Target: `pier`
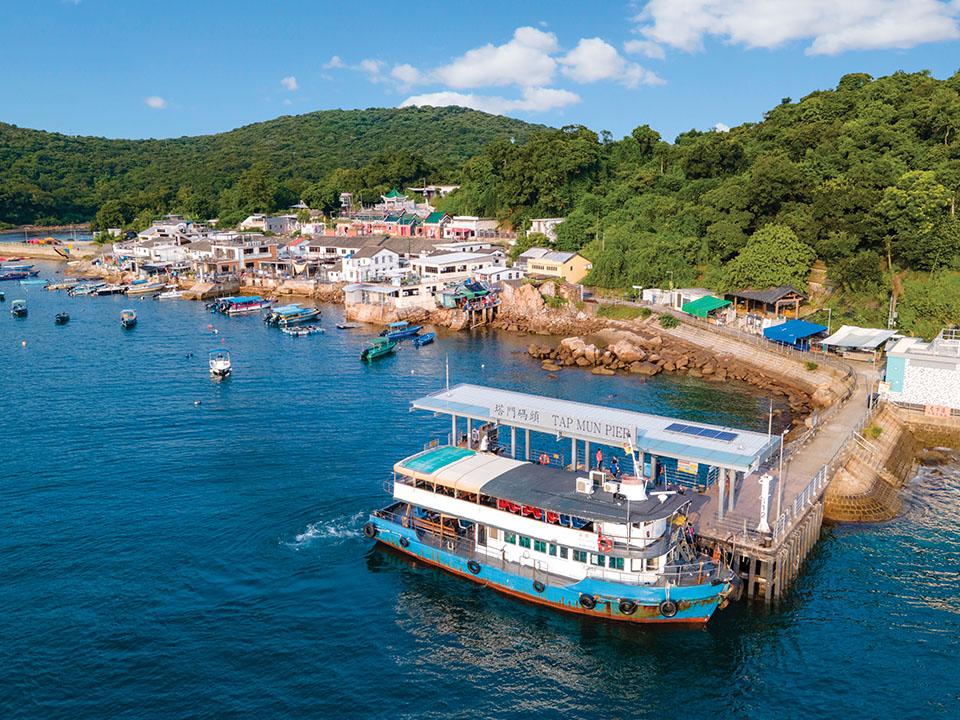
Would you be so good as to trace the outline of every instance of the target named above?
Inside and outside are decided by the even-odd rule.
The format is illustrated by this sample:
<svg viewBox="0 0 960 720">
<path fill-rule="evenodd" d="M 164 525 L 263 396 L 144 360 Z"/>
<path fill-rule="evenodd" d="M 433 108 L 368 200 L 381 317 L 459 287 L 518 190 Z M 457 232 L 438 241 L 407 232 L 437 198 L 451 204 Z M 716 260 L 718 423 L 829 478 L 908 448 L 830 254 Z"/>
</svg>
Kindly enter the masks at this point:
<svg viewBox="0 0 960 720">
<path fill-rule="evenodd" d="M 743 579 L 747 596 L 771 602 L 780 598 L 793 581 L 819 537 L 824 514 L 824 494 L 837 471 L 866 440 L 860 434 L 878 410 L 867 406 L 870 377 L 863 373 L 847 398 L 824 413 L 819 422 L 786 448 L 782 436 L 478 386 L 463 383 L 412 401 L 413 408 L 451 417 L 449 443 L 502 452 L 514 458 L 560 465 L 571 472 L 571 483 L 595 469 L 594 453 L 598 448 L 606 459 L 619 454 L 622 474 L 635 474 L 630 453 L 635 453 L 636 472 L 647 479 L 651 491 L 683 492 L 691 499 L 689 520 L 699 549 L 720 559 Z"/>
</svg>

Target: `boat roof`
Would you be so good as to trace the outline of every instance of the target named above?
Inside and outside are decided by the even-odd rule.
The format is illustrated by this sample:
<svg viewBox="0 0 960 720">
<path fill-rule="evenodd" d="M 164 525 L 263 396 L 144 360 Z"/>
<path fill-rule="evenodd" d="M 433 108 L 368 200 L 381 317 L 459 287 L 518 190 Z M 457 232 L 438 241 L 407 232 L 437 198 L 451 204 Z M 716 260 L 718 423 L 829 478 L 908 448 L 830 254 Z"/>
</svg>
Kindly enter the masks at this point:
<svg viewBox="0 0 960 720">
<path fill-rule="evenodd" d="M 580 474 L 556 468 L 463 448 L 445 446 L 427 450 L 402 460 L 394 466 L 395 472 L 416 479 L 437 484 L 467 493 L 478 493 L 524 505 L 601 522 L 627 522 L 628 502 L 598 488 L 590 495 L 576 493 L 576 479 Z M 629 516 L 631 522 L 647 522 L 670 516 L 689 500 L 683 495 L 667 494 L 662 501 L 659 495 L 654 494 L 646 500 L 629 503 Z"/>
<path fill-rule="evenodd" d="M 297 312 L 306 309 L 301 307 L 297 304 L 291 304 L 293 305 L 288 305 L 277 308 L 274 308 L 273 312 L 280 314 L 287 314 Z"/>
<path fill-rule="evenodd" d="M 378 337 L 369 341 L 370 346 L 377 346 L 394 342 L 390 338 L 384 337 Z"/>
<path fill-rule="evenodd" d="M 120 312 L 123 314 L 132 313 L 130 314 L 135 314 L 135 311 L 132 309 L 124 309 Z"/>
<path fill-rule="evenodd" d="M 398 322 L 387 323 L 387 327 L 395 328 L 399 328 L 408 326 L 410 324 L 406 321 L 396 321 Z"/>
</svg>

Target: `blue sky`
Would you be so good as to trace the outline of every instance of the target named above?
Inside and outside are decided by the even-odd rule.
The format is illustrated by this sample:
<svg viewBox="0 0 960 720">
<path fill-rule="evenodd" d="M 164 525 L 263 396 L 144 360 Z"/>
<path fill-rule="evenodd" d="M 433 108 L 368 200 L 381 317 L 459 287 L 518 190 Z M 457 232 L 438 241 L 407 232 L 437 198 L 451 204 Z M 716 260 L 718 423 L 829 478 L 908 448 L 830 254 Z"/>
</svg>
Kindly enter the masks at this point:
<svg viewBox="0 0 960 720">
<path fill-rule="evenodd" d="M 960 0 L 681 0 L 509 2 L 373 3 L 220 0 L 144 2 L 133 0 L 35 0 L 0 4 L 0 121 L 71 134 L 137 138 L 207 134 L 279 116 L 336 108 L 392 107 L 407 104 L 464 104 L 548 125 L 580 124 L 621 137 L 645 122 L 671 141 L 681 131 L 757 121 L 785 95 L 797 99 L 814 90 L 834 87 L 842 74 L 929 70 L 942 79 L 960 70 Z"/>
</svg>

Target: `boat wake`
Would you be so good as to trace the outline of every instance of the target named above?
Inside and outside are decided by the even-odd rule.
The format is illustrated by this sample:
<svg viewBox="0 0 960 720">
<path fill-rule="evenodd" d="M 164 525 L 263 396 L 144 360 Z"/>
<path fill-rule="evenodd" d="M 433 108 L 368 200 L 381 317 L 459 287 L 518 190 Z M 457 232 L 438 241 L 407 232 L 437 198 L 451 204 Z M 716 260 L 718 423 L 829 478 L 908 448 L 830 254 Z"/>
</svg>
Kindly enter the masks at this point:
<svg viewBox="0 0 960 720">
<path fill-rule="evenodd" d="M 295 535 L 292 540 L 282 540 L 281 543 L 293 549 L 298 550 L 305 548 L 317 541 L 332 540 L 337 541 L 362 538 L 362 520 L 369 514 L 363 511 L 350 515 L 341 517 L 330 521 L 311 523 L 301 532 Z"/>
</svg>

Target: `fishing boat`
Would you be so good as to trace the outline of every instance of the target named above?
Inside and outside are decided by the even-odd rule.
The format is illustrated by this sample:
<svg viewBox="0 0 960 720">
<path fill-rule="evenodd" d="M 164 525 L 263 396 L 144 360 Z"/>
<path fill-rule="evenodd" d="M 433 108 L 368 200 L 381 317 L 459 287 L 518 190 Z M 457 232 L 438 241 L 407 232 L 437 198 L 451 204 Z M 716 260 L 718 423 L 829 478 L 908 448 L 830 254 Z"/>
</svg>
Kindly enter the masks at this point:
<svg viewBox="0 0 960 720">
<path fill-rule="evenodd" d="M 137 323 L 137 317 L 135 311 L 131 309 L 124 309 L 121 313 L 121 323 L 124 329 L 132 329 Z"/>
<path fill-rule="evenodd" d="M 211 375 L 215 377 L 224 378 L 228 377 L 232 371 L 232 367 L 229 350 L 221 349 L 210 351 L 209 358 L 209 370 Z"/>
<path fill-rule="evenodd" d="M 166 285 L 166 290 L 158 295 L 158 299 L 179 299 L 183 297 L 184 291 L 180 290 L 177 285 Z"/>
<path fill-rule="evenodd" d="M 386 325 L 378 335 L 393 340 L 399 340 L 407 337 L 411 337 L 417 335 L 423 326 L 412 326 L 406 321 L 398 321 Z"/>
<path fill-rule="evenodd" d="M 162 283 L 135 282 L 126 287 L 126 295 L 131 296 L 148 297 L 153 295 L 157 295 L 164 291 L 165 285 Z"/>
<path fill-rule="evenodd" d="M 70 318 L 69 314 L 65 312 L 62 312 L 55 315 L 55 324 L 65 324 L 69 322 Z"/>
<path fill-rule="evenodd" d="M 105 284 L 97 288 L 93 294 L 100 296 L 106 296 L 126 293 L 127 289 L 125 285 L 115 284 Z"/>
<path fill-rule="evenodd" d="M 362 361 L 375 359 L 389 354 L 393 352 L 397 344 L 397 342 L 388 338 L 376 338 L 370 342 L 368 347 L 363 349 L 360 355 Z"/>
<path fill-rule="evenodd" d="M 14 317 L 27 317 L 27 305 L 25 300 L 14 300 L 11 307 L 11 315 Z"/>
<path fill-rule="evenodd" d="M 234 298 L 222 311 L 228 315 L 233 316 L 256 313 L 271 307 L 275 304 L 276 300 L 269 298 L 264 298 L 257 296 L 252 297 Z"/>
<path fill-rule="evenodd" d="M 285 334 L 296 337 L 318 334 L 324 334 L 324 330 L 322 327 L 313 325 L 307 325 L 305 326 L 300 326 L 282 327 L 281 329 Z"/>
<path fill-rule="evenodd" d="M 645 480 L 640 475 L 615 478 L 596 470 L 586 477 L 558 468 L 460 447 L 440 446 L 412 455 L 394 465 L 393 503 L 371 515 L 363 530 L 366 537 L 460 576 L 523 599 L 562 610 L 605 619 L 645 623 L 706 623 L 716 609 L 742 594 L 742 583 L 733 571 L 700 554 L 688 543 L 683 528 L 691 501 L 684 495 L 655 489 L 648 493 Z"/>
<path fill-rule="evenodd" d="M 49 281 L 45 279 L 24 279 L 19 281 L 21 286 L 41 286 L 46 287 L 49 283 Z"/>
<path fill-rule="evenodd" d="M 5 281 L 22 280 L 37 276 L 39 274 L 39 270 L 35 271 L 27 270 L 21 270 L 11 271 L 13 270 L 0 273 L 0 281 Z"/>
<path fill-rule="evenodd" d="M 358 324 L 346 323 L 341 323 L 335 325 L 339 329 L 354 329 L 360 327 Z"/>
<path fill-rule="evenodd" d="M 91 283 L 84 283 L 76 286 L 68 292 L 69 295 L 74 296 L 84 296 L 95 295 L 99 289 L 105 287 L 106 283 L 102 282 L 95 282 Z"/>
<path fill-rule="evenodd" d="M 22 265 L 6 265 L 0 266 L 0 269 L 4 270 L 15 271 L 25 271 L 30 270 L 35 266 L 31 264 L 24 264 Z"/>
<path fill-rule="evenodd" d="M 435 333 L 431 332 L 419 334 L 412 339 L 412 344 L 416 346 L 421 346 L 426 345 L 433 342 L 435 338 Z"/>
<path fill-rule="evenodd" d="M 276 308 L 265 316 L 264 322 L 270 325 L 284 327 L 308 322 L 319 317 L 321 313 L 320 308 L 312 307 L 302 307 L 297 304 L 294 304 Z"/>
</svg>

